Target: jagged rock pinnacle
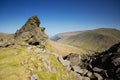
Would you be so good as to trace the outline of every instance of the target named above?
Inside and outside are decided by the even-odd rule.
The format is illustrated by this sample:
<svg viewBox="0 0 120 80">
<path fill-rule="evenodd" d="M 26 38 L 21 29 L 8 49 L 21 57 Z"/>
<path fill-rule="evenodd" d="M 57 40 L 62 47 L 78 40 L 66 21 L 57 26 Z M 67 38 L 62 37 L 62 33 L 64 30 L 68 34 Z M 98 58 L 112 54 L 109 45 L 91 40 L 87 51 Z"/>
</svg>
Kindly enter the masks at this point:
<svg viewBox="0 0 120 80">
<path fill-rule="evenodd" d="M 40 21 L 37 16 L 33 16 L 29 18 L 25 25 L 35 25 L 33 26 L 39 27 L 40 23 Z"/>
<path fill-rule="evenodd" d="M 37 16 L 32 16 L 32 18 L 31 16 L 23 26 L 21 29 L 17 30 L 14 36 L 15 39 L 20 40 L 21 40 L 28 43 L 29 44 L 41 44 L 41 41 L 45 41 L 48 37 L 47 36 L 44 32 L 45 28 L 40 27 L 40 21 Z"/>
</svg>

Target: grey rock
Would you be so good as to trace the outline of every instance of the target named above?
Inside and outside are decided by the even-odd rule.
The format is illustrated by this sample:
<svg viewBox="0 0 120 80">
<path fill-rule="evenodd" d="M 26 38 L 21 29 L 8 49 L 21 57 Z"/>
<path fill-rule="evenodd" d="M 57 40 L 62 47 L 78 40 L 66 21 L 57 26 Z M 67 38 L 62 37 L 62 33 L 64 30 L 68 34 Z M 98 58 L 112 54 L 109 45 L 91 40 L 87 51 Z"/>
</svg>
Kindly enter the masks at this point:
<svg viewBox="0 0 120 80">
<path fill-rule="evenodd" d="M 53 67 L 52 66 L 51 71 L 52 73 L 56 73 L 58 71 Z"/>
<path fill-rule="evenodd" d="M 98 80 L 103 80 L 103 78 L 100 74 L 96 73 L 93 74 L 97 77 Z"/>
<path fill-rule="evenodd" d="M 92 80 L 109 80 L 107 79 L 112 80 L 120 80 L 120 68 L 119 70 L 120 64 L 120 56 L 119 52 L 120 46 L 120 42 L 116 44 L 111 47 L 107 50 L 102 52 L 95 52 L 95 54 L 89 55 L 90 54 L 82 55 L 72 53 L 62 58 L 65 60 L 66 60 L 70 61 L 70 65 L 71 69 L 70 70 L 78 75 L 78 77 L 77 75 L 78 80 L 84 80 L 82 79 L 87 77 Z"/>
<path fill-rule="evenodd" d="M 40 43 L 47 40 L 48 38 L 48 36 L 44 33 L 42 28 L 40 26 L 39 28 L 40 22 L 40 21 L 37 16 L 32 16 L 32 17 L 28 19 L 28 20 L 23 26 L 21 29 L 17 30 L 15 34 L 14 33 L 14 37 L 16 40 L 20 40 L 25 42 L 31 45 L 36 45 L 34 46 L 39 45 L 44 46 Z"/>
<path fill-rule="evenodd" d="M 120 57 L 115 57 L 117 58 L 113 59 L 112 63 L 116 66 L 119 66 L 120 64 Z"/>
<path fill-rule="evenodd" d="M 98 72 L 100 72 L 104 70 L 97 67 L 95 67 L 94 66 L 93 71 Z"/>
<path fill-rule="evenodd" d="M 51 72 L 52 72 L 52 68 L 51 67 L 49 63 L 48 65 L 45 61 L 44 63 L 44 67 L 50 71 Z"/>
<path fill-rule="evenodd" d="M 119 73 L 120 72 L 120 68 L 119 67 L 116 71 L 116 73 Z"/>
<path fill-rule="evenodd" d="M 38 80 L 38 75 L 37 74 L 33 74 L 30 78 L 30 80 Z"/>
<path fill-rule="evenodd" d="M 0 47 L 4 47 L 3 48 L 11 46 L 15 44 L 16 43 L 11 42 L 7 41 L 9 42 L 0 42 Z"/>
<path fill-rule="evenodd" d="M 62 59 L 67 60 L 71 62 L 70 64 L 71 66 L 75 66 L 79 65 L 81 60 L 81 56 L 78 54 L 70 53 L 70 54 L 64 57 L 64 58 Z"/>
<path fill-rule="evenodd" d="M 82 75 L 86 75 L 88 71 L 87 69 L 80 69 L 83 71 Z"/>
<path fill-rule="evenodd" d="M 81 72 L 83 73 L 84 72 L 80 70 L 82 69 L 78 66 L 72 66 L 73 70 L 76 72 L 82 73 Z"/>
<path fill-rule="evenodd" d="M 29 66 L 28 69 L 28 70 L 32 72 L 34 69 L 33 68 Z"/>
<path fill-rule="evenodd" d="M 82 80 L 90 80 L 90 78 L 88 77 L 83 77 Z"/>
<path fill-rule="evenodd" d="M 91 78 L 93 74 L 92 72 L 88 72 L 87 75 L 87 76 Z"/>
<path fill-rule="evenodd" d="M 38 67 L 38 71 L 40 71 L 41 73 L 42 69 L 39 65 Z"/>
<path fill-rule="evenodd" d="M 39 48 L 36 48 L 35 51 L 35 53 L 39 54 L 43 51 Z"/>
<path fill-rule="evenodd" d="M 64 66 L 70 66 L 70 61 L 66 60 L 65 60 L 60 56 L 59 55 L 58 59 L 63 65 Z"/>
<path fill-rule="evenodd" d="M 33 48 L 34 47 L 30 46 L 28 48 L 27 46 L 27 51 L 30 52 L 31 52 Z"/>
<path fill-rule="evenodd" d="M 120 52 L 120 48 L 119 48 L 117 52 Z"/>
<path fill-rule="evenodd" d="M 7 47 L 15 44 L 12 42 L 7 42 L 9 43 L 5 43 L 4 46 Z"/>
<path fill-rule="evenodd" d="M 83 69 L 82 69 L 78 66 L 72 66 L 73 70 L 74 71 L 82 75 L 85 75 L 88 71 L 89 70 Z"/>
</svg>

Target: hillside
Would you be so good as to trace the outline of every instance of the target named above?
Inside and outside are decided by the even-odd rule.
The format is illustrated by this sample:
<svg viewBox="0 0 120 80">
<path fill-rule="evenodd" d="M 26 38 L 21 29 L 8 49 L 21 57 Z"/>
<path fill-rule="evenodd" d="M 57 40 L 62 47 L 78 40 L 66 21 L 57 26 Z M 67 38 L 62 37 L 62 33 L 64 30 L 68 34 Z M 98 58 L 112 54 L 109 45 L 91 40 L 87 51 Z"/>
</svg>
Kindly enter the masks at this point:
<svg viewBox="0 0 120 80">
<path fill-rule="evenodd" d="M 80 48 L 82 48 L 86 50 L 99 51 L 103 51 L 107 49 L 112 45 L 120 41 L 120 30 L 109 28 L 101 28 L 97 29 L 84 31 L 71 32 L 63 33 L 58 34 L 51 38 L 51 39 L 56 41 L 62 43 L 74 46 Z"/>
<path fill-rule="evenodd" d="M 36 80 L 36 79 L 32 79 L 34 74 L 35 76 L 36 74 L 37 78 L 37 80 L 76 80 L 72 73 L 70 72 L 63 66 L 62 65 L 57 59 L 54 55 L 49 52 L 45 52 L 38 48 L 34 46 L 27 46 L 29 47 L 23 46 L 18 46 L 20 45 L 13 47 L 4 48 L 0 48 L 0 80 Z"/>
<path fill-rule="evenodd" d="M 7 46 L 15 44 L 14 43 L 14 34 L 1 33 L 0 34 L 0 47 L 4 47 Z"/>
<path fill-rule="evenodd" d="M 49 43 L 51 46 L 52 51 L 56 53 L 61 56 L 65 56 L 71 53 L 83 54 L 87 53 L 85 52 L 87 51 L 79 48 L 76 48 L 76 47 L 65 44 L 60 43 L 53 41 L 49 40 Z"/>
<path fill-rule="evenodd" d="M 120 68 L 119 70 L 120 62 L 120 55 L 119 57 L 120 51 L 120 42 L 114 45 L 107 50 L 103 52 L 99 52 L 89 51 L 87 50 L 94 50 L 98 48 L 102 49 L 103 48 L 107 46 L 108 47 L 113 44 L 119 41 L 120 37 L 119 35 L 120 31 L 115 29 L 100 29 L 85 31 L 70 32 L 66 33 L 62 33 L 53 38 L 58 41 L 58 42 L 53 41 L 49 40 L 47 34 L 45 34 L 45 28 L 40 26 L 40 21 L 37 16 L 31 16 L 27 21 L 20 29 L 15 32 L 15 34 L 10 34 L 0 33 L 0 80 L 102 80 L 106 79 L 107 80 L 112 80 L 116 78 L 119 79 Z M 59 42 L 63 42 L 61 43 L 57 43 Z M 84 54 L 87 53 L 89 54 Z"/>
<path fill-rule="evenodd" d="M 9 35 L 11 34 L 0 33 L 0 80 L 76 80 L 76 77 L 61 64 L 57 59 L 57 58 L 59 55 L 54 52 L 53 51 L 50 42 L 49 44 L 48 36 L 44 33 L 45 28 L 40 26 L 40 21 L 37 16 L 31 16 L 27 21 L 20 29 L 15 32 L 15 34 Z"/>
</svg>

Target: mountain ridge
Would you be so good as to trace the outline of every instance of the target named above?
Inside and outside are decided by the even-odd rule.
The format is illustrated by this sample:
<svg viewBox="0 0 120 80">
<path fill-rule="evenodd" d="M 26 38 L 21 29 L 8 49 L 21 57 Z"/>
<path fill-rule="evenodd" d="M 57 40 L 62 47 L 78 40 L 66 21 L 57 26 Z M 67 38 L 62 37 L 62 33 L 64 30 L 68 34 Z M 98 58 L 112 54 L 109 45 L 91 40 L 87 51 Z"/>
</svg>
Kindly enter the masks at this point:
<svg viewBox="0 0 120 80">
<path fill-rule="evenodd" d="M 52 38 L 51 39 L 58 42 L 74 46 L 80 48 L 82 48 L 90 50 L 99 51 L 103 51 L 107 49 L 114 44 L 120 41 L 120 30 L 119 30 L 112 28 L 100 28 L 98 29 L 91 30 L 81 31 L 73 32 L 61 33 L 56 35 Z M 98 44 L 99 46 L 99 47 L 97 46 Z"/>
</svg>

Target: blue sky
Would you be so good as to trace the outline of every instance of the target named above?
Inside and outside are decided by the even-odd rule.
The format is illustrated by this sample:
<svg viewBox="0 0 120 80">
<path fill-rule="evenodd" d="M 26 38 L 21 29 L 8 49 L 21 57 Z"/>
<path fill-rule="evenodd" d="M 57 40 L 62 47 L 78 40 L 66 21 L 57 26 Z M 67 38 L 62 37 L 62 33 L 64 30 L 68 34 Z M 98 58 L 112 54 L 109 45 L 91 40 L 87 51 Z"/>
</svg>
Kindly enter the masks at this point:
<svg viewBox="0 0 120 80">
<path fill-rule="evenodd" d="M 41 21 L 41 25 L 42 27 L 46 27 L 46 33 L 50 36 L 51 36 L 58 33 L 65 32 L 73 31 L 86 30 L 100 28 L 115 28 L 120 29 L 120 0 L 0 0 L 0 32 L 11 33 L 15 33 L 16 30 L 21 28 L 24 25 L 28 18 L 35 15 L 39 17 Z"/>
</svg>

